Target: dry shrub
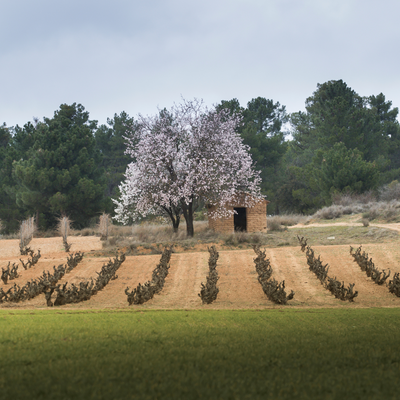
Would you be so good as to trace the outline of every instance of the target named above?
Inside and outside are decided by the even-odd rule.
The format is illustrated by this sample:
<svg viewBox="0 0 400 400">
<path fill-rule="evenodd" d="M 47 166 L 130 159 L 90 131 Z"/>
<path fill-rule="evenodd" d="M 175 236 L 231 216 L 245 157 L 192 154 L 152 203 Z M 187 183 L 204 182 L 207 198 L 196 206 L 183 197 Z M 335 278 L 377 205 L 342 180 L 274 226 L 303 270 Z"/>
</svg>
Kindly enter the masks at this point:
<svg viewBox="0 0 400 400">
<path fill-rule="evenodd" d="M 58 219 L 58 228 L 57 226 L 58 231 L 64 240 L 67 240 L 68 235 L 70 234 L 71 226 L 71 220 L 67 217 L 62 217 Z"/>
<path fill-rule="evenodd" d="M 256 244 L 262 244 L 265 240 L 264 241 L 264 237 L 261 232 L 258 232 L 250 234 L 250 239 L 251 243 Z"/>
<path fill-rule="evenodd" d="M 237 246 L 244 243 L 255 244 L 257 245 L 266 243 L 267 239 L 266 238 L 261 232 L 251 233 L 243 232 L 240 231 L 229 234 L 223 236 L 223 241 L 224 241 L 226 245 L 233 246 Z"/>
<path fill-rule="evenodd" d="M 108 238 L 109 232 L 109 228 L 111 221 L 110 215 L 103 212 L 103 213 L 100 217 L 98 226 L 98 230 L 100 234 L 101 237 L 100 240 L 107 240 Z"/>
<path fill-rule="evenodd" d="M 160 249 L 150 245 L 157 244 L 162 244 L 174 242 L 179 244 L 185 248 L 193 247 L 199 242 L 214 242 L 220 239 L 220 235 L 212 230 L 208 228 L 208 221 L 194 221 L 194 238 L 188 238 L 186 232 L 186 223 L 181 223 L 178 232 L 174 233 L 172 226 L 164 224 L 144 223 L 131 226 L 119 226 L 113 225 L 110 227 L 108 240 L 103 242 L 103 248 L 124 247 L 136 248 L 138 246 L 146 246 L 153 251 L 154 247 L 154 254 L 160 254 Z"/>
<path fill-rule="evenodd" d="M 383 214 L 383 218 L 388 222 L 394 221 L 399 214 L 399 204 L 397 204 L 389 203 L 387 207 L 384 211 Z"/>
<path fill-rule="evenodd" d="M 369 220 L 367 218 L 363 218 L 361 221 L 364 227 L 368 227 L 369 225 Z"/>
<path fill-rule="evenodd" d="M 95 236 L 96 234 L 95 230 L 92 228 L 85 228 L 77 232 L 77 234 L 81 236 Z"/>
<path fill-rule="evenodd" d="M 64 248 L 66 252 L 69 252 L 71 246 L 67 241 L 68 236 L 70 233 L 71 227 L 71 223 L 72 221 L 67 217 L 65 216 L 58 219 L 58 228 L 57 226 L 58 231 L 62 237 L 63 241 Z"/>
<path fill-rule="evenodd" d="M 175 241 L 187 240 L 186 227 L 185 223 L 180 224 L 178 232 L 174 233 L 173 228 L 169 225 L 165 225 L 144 223 L 139 225 L 133 225 L 132 228 L 131 235 L 134 242 L 145 243 L 159 243 Z M 198 239 L 211 238 L 213 234 L 208 227 L 207 221 L 194 221 L 194 230 L 195 238 Z"/>
<path fill-rule="evenodd" d="M 277 231 L 279 232 L 284 230 L 284 227 L 282 226 L 280 221 L 281 221 L 279 216 L 272 216 L 267 219 L 267 225 L 268 231 Z"/>
<path fill-rule="evenodd" d="M 355 204 L 366 204 L 376 202 L 377 200 L 376 196 L 373 191 L 368 191 L 362 194 L 350 193 L 337 193 L 332 196 L 332 203 L 335 205 L 348 206 L 352 206 Z"/>
<path fill-rule="evenodd" d="M 167 241 L 171 240 L 172 237 L 176 240 L 182 239 L 185 235 L 185 231 L 181 229 L 176 233 L 174 235 L 172 227 L 164 225 L 148 224 L 143 224 L 139 225 L 134 225 L 132 228 L 132 237 L 134 242 L 145 243 L 154 243 Z"/>
<path fill-rule="evenodd" d="M 382 187 L 379 191 L 379 197 L 381 201 L 385 201 L 388 202 L 394 200 L 400 200 L 400 183 L 396 180 L 394 181 L 393 181 L 389 184 Z"/>
<path fill-rule="evenodd" d="M 351 205 L 340 205 L 334 204 L 328 207 L 324 207 L 316 212 L 312 217 L 319 219 L 334 219 L 342 217 L 343 215 L 358 214 L 363 212 L 370 207 L 370 203 L 366 204 L 359 203 L 355 203 Z"/>
<path fill-rule="evenodd" d="M 366 219 L 370 221 L 375 219 L 379 217 L 379 212 L 377 208 L 375 207 L 371 207 L 370 209 L 362 214 L 363 219 Z"/>
<path fill-rule="evenodd" d="M 270 218 L 272 218 L 277 221 L 279 221 L 280 224 L 284 226 L 293 226 L 302 223 L 306 223 L 308 219 L 308 217 L 300 214 L 281 214 L 283 215 L 278 215 L 271 217 L 267 220 L 269 223 Z"/>
<path fill-rule="evenodd" d="M 245 232 L 238 231 L 227 235 L 224 238 L 225 245 L 226 244 L 232 246 L 237 246 L 238 244 L 247 243 L 249 242 L 249 237 L 247 233 Z"/>
<path fill-rule="evenodd" d="M 317 211 L 313 216 L 315 218 L 322 219 L 326 219 L 330 220 L 331 219 L 335 219 L 340 217 L 344 214 L 342 213 L 343 206 L 337 205 L 333 205 L 328 207 L 323 207 L 322 209 Z"/>
<path fill-rule="evenodd" d="M 363 214 L 363 218 L 366 218 L 370 220 L 379 219 L 385 220 L 389 222 L 398 219 L 400 212 L 400 201 L 393 200 L 389 202 L 383 202 L 383 201 L 370 204 L 368 206 Z"/>
<path fill-rule="evenodd" d="M 335 203 L 329 207 L 325 207 L 318 211 L 313 216 L 313 218 L 322 219 L 332 219 L 339 218 L 344 215 L 363 213 L 363 218 L 370 220 L 368 221 L 379 219 L 384 220 L 387 222 L 392 222 L 400 219 L 400 191 L 400 185 L 396 180 L 389 185 L 387 185 L 380 189 L 380 201 L 377 200 L 373 192 L 368 192 L 360 195 L 350 194 L 335 195 L 333 199 Z"/>
<path fill-rule="evenodd" d="M 109 226 L 109 236 L 128 237 L 132 237 L 132 226 L 110 225 L 112 226 Z"/>
<path fill-rule="evenodd" d="M 117 243 L 118 238 L 116 237 L 112 237 L 108 240 L 108 244 L 112 246 L 115 246 Z"/>
<path fill-rule="evenodd" d="M 375 227 L 369 227 L 369 228 L 365 234 L 365 236 L 366 236 L 375 240 L 379 240 L 383 238 L 389 238 L 398 239 L 399 233 L 393 230 Z"/>
<path fill-rule="evenodd" d="M 35 219 L 33 216 L 23 221 L 20 226 L 19 236 L 20 238 L 20 248 L 22 249 L 26 247 L 29 244 L 33 237 L 34 233 L 36 229 L 35 223 Z"/>
<path fill-rule="evenodd" d="M 224 241 L 226 245 L 235 246 L 239 245 L 238 244 L 238 242 L 237 237 L 235 233 L 231 233 L 233 234 L 227 234 L 229 235 L 225 236 Z"/>
<path fill-rule="evenodd" d="M 53 229 L 49 229 L 45 231 L 40 231 L 35 234 L 36 237 L 44 238 L 57 237 L 59 236 L 59 232 L 57 230 Z"/>
</svg>

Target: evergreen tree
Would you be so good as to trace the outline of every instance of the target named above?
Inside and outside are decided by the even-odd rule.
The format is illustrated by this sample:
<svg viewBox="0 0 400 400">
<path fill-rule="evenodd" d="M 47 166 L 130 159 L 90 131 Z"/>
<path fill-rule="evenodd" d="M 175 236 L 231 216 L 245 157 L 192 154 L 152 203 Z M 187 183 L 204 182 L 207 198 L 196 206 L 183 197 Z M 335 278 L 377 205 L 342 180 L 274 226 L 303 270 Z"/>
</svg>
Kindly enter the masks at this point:
<svg viewBox="0 0 400 400">
<path fill-rule="evenodd" d="M 2 222 L 4 233 L 10 233 L 18 229 L 18 220 L 23 219 L 23 210 L 17 207 L 14 194 L 12 188 L 15 183 L 12 178 L 12 169 L 13 161 L 18 157 L 15 149 L 12 145 L 13 143 L 12 128 L 8 128 L 4 123 L 0 128 L 0 219 Z"/>
<path fill-rule="evenodd" d="M 25 125 L 25 132 L 18 132 L 20 138 L 32 136 L 33 146 L 26 152 L 26 157 L 13 163 L 13 177 L 18 184 L 15 189 L 17 205 L 35 213 L 41 227 L 46 228 L 54 225 L 56 217 L 64 214 L 69 216 L 79 228 L 89 223 L 90 219 L 104 209 L 104 181 L 103 170 L 99 166 L 101 162 L 101 155 L 95 148 L 95 142 L 93 133 L 97 125 L 96 121 L 89 121 L 89 113 L 85 111 L 82 105 L 75 103 L 71 105 L 62 104 L 52 119 L 44 118 L 44 122 L 39 122 L 32 130 L 30 125 Z M 25 142 L 21 140 L 21 147 Z"/>
<path fill-rule="evenodd" d="M 124 174 L 128 165 L 132 160 L 131 156 L 125 154 L 127 139 L 132 140 L 139 124 L 124 111 L 119 115 L 115 114 L 113 119 L 107 118 L 107 124 L 101 125 L 95 132 L 95 137 L 96 147 L 102 155 L 101 167 L 104 167 L 107 186 L 105 192 L 107 203 L 106 211 L 111 214 L 113 210 L 113 204 L 110 198 L 118 198 L 120 194 L 117 188 L 124 179 Z"/>
<path fill-rule="evenodd" d="M 281 106 L 279 102 L 274 103 L 273 100 L 261 97 L 257 97 L 248 102 L 246 108 L 242 108 L 236 98 L 229 101 L 223 101 L 218 105 L 217 109 L 227 109 L 232 114 L 234 113 L 242 116 L 242 125 L 237 129 L 243 139 L 244 143 L 250 147 L 250 152 L 255 163 L 255 168 L 261 172 L 262 183 L 261 186 L 263 192 L 271 203 L 268 207 L 279 214 L 279 205 L 276 201 L 276 192 L 278 189 L 282 178 L 280 165 L 283 156 L 287 149 L 287 144 L 285 140 L 285 134 L 282 129 L 288 118 L 286 113 L 285 106 Z"/>
<path fill-rule="evenodd" d="M 380 154 L 382 159 L 380 163 L 382 166 L 382 173 L 380 179 L 380 183 L 388 183 L 393 180 L 398 178 L 400 171 L 400 126 L 397 119 L 399 111 L 397 107 L 392 109 L 392 101 L 386 101 L 384 94 L 380 93 L 379 95 L 368 97 L 367 102 L 371 112 L 375 117 L 376 129 L 380 131 L 382 137 L 385 142 L 385 148 Z"/>
<path fill-rule="evenodd" d="M 348 191 L 360 193 L 376 187 L 380 173 L 381 184 L 398 172 L 395 168 L 398 148 L 399 129 L 396 118 L 398 112 L 397 108 L 391 110 L 391 102 L 386 102 L 383 94 L 362 98 L 341 80 L 318 84 L 317 89 L 306 101 L 306 113 L 300 112 L 292 114 L 290 118 L 293 139 L 284 158 L 287 164 L 285 181 L 278 193 L 280 203 L 295 206 L 295 211 L 310 212 L 330 203 L 330 193 Z M 332 159 L 333 163 L 322 163 L 322 159 Z"/>
<path fill-rule="evenodd" d="M 347 149 L 344 143 L 337 143 L 329 150 L 324 152 L 320 151 L 317 157 L 320 159 L 320 170 L 316 179 L 319 183 L 320 190 L 322 194 L 329 202 L 333 193 L 351 192 L 356 193 L 362 193 L 375 188 L 378 180 L 378 170 L 375 164 L 364 160 L 361 152 L 356 149 Z"/>
</svg>

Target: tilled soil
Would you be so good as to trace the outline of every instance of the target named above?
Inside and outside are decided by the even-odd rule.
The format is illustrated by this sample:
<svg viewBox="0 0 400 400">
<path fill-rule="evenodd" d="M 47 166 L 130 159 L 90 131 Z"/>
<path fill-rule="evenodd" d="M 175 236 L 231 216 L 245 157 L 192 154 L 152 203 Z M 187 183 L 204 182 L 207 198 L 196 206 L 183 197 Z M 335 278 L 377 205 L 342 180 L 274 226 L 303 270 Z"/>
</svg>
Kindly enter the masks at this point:
<svg viewBox="0 0 400 400">
<path fill-rule="evenodd" d="M 255 253 L 251 250 L 220 251 L 217 269 L 220 278 L 218 282 L 219 293 L 216 301 L 210 305 L 202 305 L 199 295 L 201 282 L 205 282 L 208 271 L 208 252 L 176 253 L 172 254 L 169 272 L 162 292 L 143 305 L 128 305 L 125 290 L 128 286 L 131 290 L 140 283 L 144 283 L 150 279 L 153 270 L 159 261 L 161 255 L 128 256 L 117 272 L 118 278 L 111 281 L 104 289 L 87 301 L 77 304 L 62 306 L 63 309 L 93 309 L 114 308 L 149 309 L 262 309 L 288 307 L 293 308 L 309 308 L 332 307 L 348 308 L 369 307 L 400 307 L 400 299 L 390 293 L 385 285 L 379 286 L 372 282 L 353 260 L 349 253 L 349 245 L 333 245 L 331 246 L 313 246 L 316 256 L 320 255 L 323 262 L 329 264 L 329 276 L 335 277 L 346 284 L 355 283 L 355 289 L 360 293 L 353 303 L 338 300 L 326 290 L 308 268 L 305 254 L 301 252 L 300 247 L 287 247 L 266 249 L 266 253 L 271 262 L 274 278 L 279 281 L 285 280 L 287 294 L 292 290 L 296 293 L 294 297 L 286 306 L 278 306 L 268 300 L 258 282 L 254 262 Z M 5 291 L 15 283 L 22 286 L 31 279 L 38 278 L 44 270 L 52 272 L 54 266 L 66 263 L 67 255 L 63 250 L 61 238 L 50 238 L 46 239 L 35 239 L 30 243 L 33 250 L 41 249 L 42 256 L 37 265 L 25 271 L 19 262 L 20 258 L 26 261 L 28 256 L 19 256 L 18 240 L 0 240 L 0 267 L 7 267 L 8 261 L 19 263 L 20 277 L 4 285 L 0 280 L 0 285 Z M 96 278 L 103 264 L 107 262 L 109 258 L 93 256 L 89 251 L 102 249 L 99 238 L 91 237 L 74 237 L 70 240 L 73 245 L 71 251 L 85 251 L 85 256 L 82 262 L 72 271 L 64 276 L 58 283 L 76 283 Z M 391 269 L 391 278 L 395 272 L 400 272 L 400 249 L 397 242 L 380 244 L 369 244 L 362 247 L 369 254 L 378 269 Z M 2 309 L 47 308 L 43 294 L 27 302 L 0 304 Z"/>
</svg>

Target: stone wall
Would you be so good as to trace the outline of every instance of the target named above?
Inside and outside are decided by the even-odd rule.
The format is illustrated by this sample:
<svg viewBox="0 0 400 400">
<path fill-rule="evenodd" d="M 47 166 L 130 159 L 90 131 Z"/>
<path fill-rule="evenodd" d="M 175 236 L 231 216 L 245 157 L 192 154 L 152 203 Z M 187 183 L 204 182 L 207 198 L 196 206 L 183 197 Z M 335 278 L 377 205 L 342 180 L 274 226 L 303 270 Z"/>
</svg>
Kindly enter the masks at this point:
<svg viewBox="0 0 400 400">
<path fill-rule="evenodd" d="M 246 207 L 247 232 L 253 233 L 254 232 L 267 232 L 267 204 L 270 203 L 266 200 L 264 200 L 258 203 L 253 207 Z M 210 228 L 217 232 L 224 233 L 234 233 L 234 216 L 226 218 L 208 218 Z M 226 205 L 225 208 L 232 211 L 236 207 L 244 207 L 244 204 L 241 202 L 229 205 Z M 207 208 L 211 212 L 216 210 L 215 206 Z"/>
<path fill-rule="evenodd" d="M 246 209 L 247 227 L 247 232 L 267 232 L 267 203 L 269 203 L 265 200 L 257 204 L 253 207 Z"/>
</svg>

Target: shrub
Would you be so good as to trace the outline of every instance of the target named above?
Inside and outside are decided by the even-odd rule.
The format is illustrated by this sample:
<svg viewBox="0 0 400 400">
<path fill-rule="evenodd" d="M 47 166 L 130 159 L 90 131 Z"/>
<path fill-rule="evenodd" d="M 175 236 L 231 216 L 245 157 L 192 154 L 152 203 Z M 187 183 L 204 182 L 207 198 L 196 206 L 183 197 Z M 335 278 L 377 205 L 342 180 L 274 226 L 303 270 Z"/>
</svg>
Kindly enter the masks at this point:
<svg viewBox="0 0 400 400">
<path fill-rule="evenodd" d="M 314 217 L 320 219 L 325 219 L 329 220 L 338 218 L 342 216 L 343 214 L 343 206 L 337 205 L 332 205 L 328 207 L 323 207 L 322 209 L 317 211 L 313 216 Z M 347 210 L 349 210 L 348 208 L 347 206 Z"/>
<path fill-rule="evenodd" d="M 238 244 L 238 242 L 237 237 L 235 233 L 231 233 L 233 234 L 227 234 L 229 235 L 225 236 L 224 241 L 226 245 L 237 246 Z"/>
<path fill-rule="evenodd" d="M 276 215 L 268 219 L 268 224 L 271 219 L 278 222 L 282 225 L 285 226 L 292 226 L 296 225 L 300 223 L 306 223 L 308 219 L 308 217 L 303 215 L 297 214 L 283 214 L 281 215 Z"/>
<path fill-rule="evenodd" d="M 29 244 L 33 237 L 34 233 L 36 229 L 35 224 L 35 219 L 33 216 L 23 221 L 20 226 L 19 237 L 20 235 L 20 254 L 23 255 L 27 255 L 26 249 L 28 244 Z"/>
<path fill-rule="evenodd" d="M 93 236 L 95 235 L 95 231 L 91 228 L 85 228 L 83 229 L 78 233 L 82 236 Z"/>
<path fill-rule="evenodd" d="M 335 193 L 332 197 L 332 203 L 336 205 L 347 206 L 352 206 L 355 204 L 366 204 L 376 202 L 377 199 L 373 191 L 368 191 L 361 194 L 351 193 Z"/>
<path fill-rule="evenodd" d="M 100 240 L 106 240 L 108 239 L 109 231 L 109 226 L 111 221 L 110 216 L 110 215 L 103 212 L 103 213 L 100 217 L 98 226 L 98 230 L 100 234 Z"/>
<path fill-rule="evenodd" d="M 71 226 L 71 220 L 67 217 L 65 216 L 58 219 L 58 232 L 61 234 L 63 241 L 65 252 L 69 252 L 71 246 L 67 241 L 68 236 L 70 232 Z"/>
<path fill-rule="evenodd" d="M 284 227 L 281 225 L 280 218 L 279 216 L 275 216 L 268 218 L 267 223 L 267 225 L 268 231 L 272 231 L 270 232 L 276 231 L 280 232 L 284 230 Z"/>
<path fill-rule="evenodd" d="M 389 184 L 384 186 L 379 189 L 379 196 L 380 200 L 388 202 L 389 201 L 396 200 L 400 200 L 400 183 L 396 180 L 394 181 L 393 181 Z"/>
<path fill-rule="evenodd" d="M 363 218 L 361 221 L 364 227 L 368 227 L 369 225 L 369 220 L 367 218 Z"/>
</svg>

